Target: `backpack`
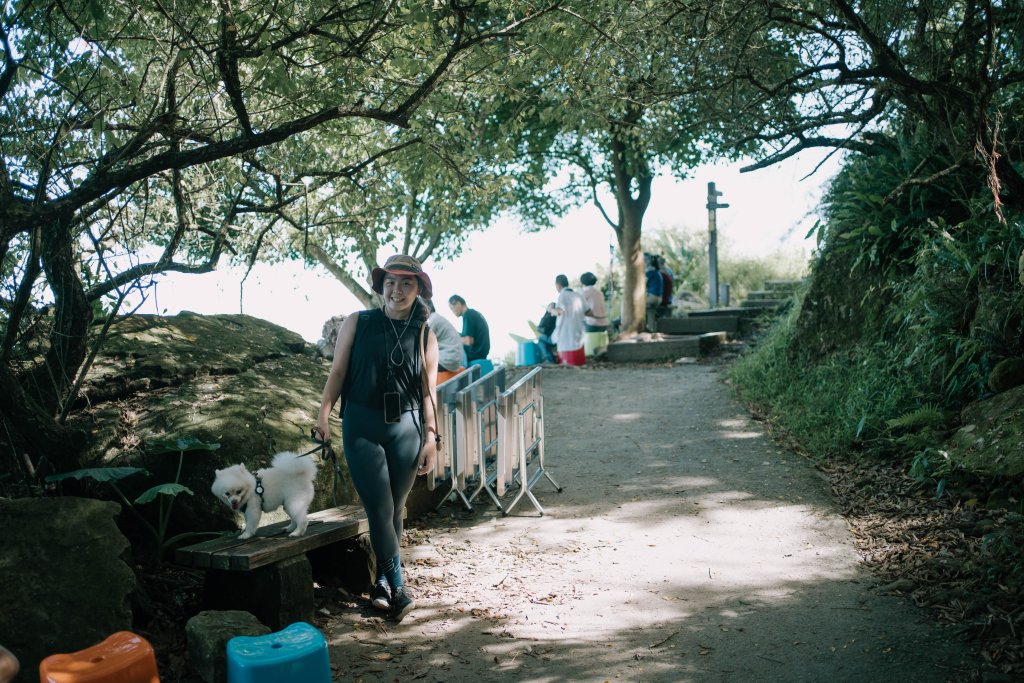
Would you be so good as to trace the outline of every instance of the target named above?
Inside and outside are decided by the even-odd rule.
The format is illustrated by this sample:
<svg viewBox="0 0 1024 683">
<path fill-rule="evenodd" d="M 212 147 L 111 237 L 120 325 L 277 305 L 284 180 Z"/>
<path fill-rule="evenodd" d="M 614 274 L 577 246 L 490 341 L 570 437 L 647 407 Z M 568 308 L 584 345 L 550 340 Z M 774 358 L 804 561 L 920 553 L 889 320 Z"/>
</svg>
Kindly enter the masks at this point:
<svg viewBox="0 0 1024 683">
<path fill-rule="evenodd" d="M 662 270 L 661 272 L 663 280 L 663 288 L 661 306 L 670 306 L 672 302 L 673 282 L 672 276 L 666 271 Z"/>
</svg>

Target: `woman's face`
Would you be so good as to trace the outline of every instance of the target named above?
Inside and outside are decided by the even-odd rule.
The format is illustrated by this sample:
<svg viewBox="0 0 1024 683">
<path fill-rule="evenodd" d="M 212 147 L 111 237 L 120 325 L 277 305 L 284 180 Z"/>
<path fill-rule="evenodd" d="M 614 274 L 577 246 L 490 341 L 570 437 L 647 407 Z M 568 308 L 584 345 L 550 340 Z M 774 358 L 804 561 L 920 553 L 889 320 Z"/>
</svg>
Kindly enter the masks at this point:
<svg viewBox="0 0 1024 683">
<path fill-rule="evenodd" d="M 382 287 L 384 303 L 390 317 L 396 317 L 403 318 L 408 316 L 415 302 L 419 289 L 418 279 L 414 276 L 409 276 L 386 274 L 383 280 Z"/>
</svg>

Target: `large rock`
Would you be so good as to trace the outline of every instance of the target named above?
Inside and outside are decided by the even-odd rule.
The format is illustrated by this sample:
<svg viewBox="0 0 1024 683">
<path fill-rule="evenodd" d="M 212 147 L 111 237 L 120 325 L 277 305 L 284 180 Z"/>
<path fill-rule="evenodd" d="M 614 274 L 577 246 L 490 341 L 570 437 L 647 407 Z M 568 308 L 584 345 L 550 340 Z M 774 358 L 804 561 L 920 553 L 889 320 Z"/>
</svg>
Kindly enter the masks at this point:
<svg viewBox="0 0 1024 683">
<path fill-rule="evenodd" d="M 324 323 L 322 330 L 321 336 L 316 345 L 317 351 L 319 355 L 328 360 L 332 360 L 339 333 L 346 316 L 342 315 L 334 316 Z"/>
<path fill-rule="evenodd" d="M 1005 359 L 996 364 L 993 368 L 988 378 L 987 382 L 989 389 L 995 393 L 999 393 L 1020 385 L 1024 384 L 1024 358 L 1014 357 Z"/>
<path fill-rule="evenodd" d="M 235 610 L 204 611 L 189 620 L 186 625 L 187 648 L 190 661 L 205 683 L 227 683 L 227 664 L 226 649 L 229 639 L 238 636 L 259 636 L 271 633 L 271 629 L 262 623 L 254 616 L 248 612 Z"/>
<path fill-rule="evenodd" d="M 243 315 L 200 316 L 184 312 L 174 317 L 136 316 L 116 322 L 82 388 L 84 406 L 72 419 L 89 432 L 88 466 L 135 466 L 149 469 L 151 476 L 136 475 L 119 483 L 130 499 L 154 485 L 174 480 L 181 460 L 180 481 L 195 494 L 177 496 L 172 518 L 173 532 L 237 529 L 241 520 L 215 500 L 210 490 L 215 470 L 240 461 L 252 470 L 268 466 L 273 453 L 285 450 L 304 452 L 316 445 L 309 437 L 329 368 L 298 335 L 269 322 Z M 335 505 L 359 501 L 339 451 L 338 482 L 332 461 L 321 461 L 312 511 Z M 146 443 L 185 437 L 220 445 L 218 450 L 155 454 L 146 452 Z M 284 511 L 264 515 L 264 524 L 286 518 Z M 334 418 L 334 444 L 340 444 L 340 423 Z"/>
<path fill-rule="evenodd" d="M 11 650 L 22 662 L 18 681 L 38 680 L 39 661 L 52 654 L 74 652 L 99 643 L 114 632 L 131 629 L 132 619 L 129 597 L 135 586 L 134 573 L 122 558 L 129 545 L 113 521 L 120 508 L 114 503 L 74 497 L 47 498 L 0 499 L 0 626 L 4 646 Z"/>
<path fill-rule="evenodd" d="M 1015 386 L 988 399 L 970 403 L 961 413 L 961 427 L 949 440 L 945 449 L 954 463 L 962 465 L 970 471 L 986 476 L 1015 478 L 1024 475 L 1024 450 L 1021 446 L 1024 442 L 1024 386 Z"/>
</svg>

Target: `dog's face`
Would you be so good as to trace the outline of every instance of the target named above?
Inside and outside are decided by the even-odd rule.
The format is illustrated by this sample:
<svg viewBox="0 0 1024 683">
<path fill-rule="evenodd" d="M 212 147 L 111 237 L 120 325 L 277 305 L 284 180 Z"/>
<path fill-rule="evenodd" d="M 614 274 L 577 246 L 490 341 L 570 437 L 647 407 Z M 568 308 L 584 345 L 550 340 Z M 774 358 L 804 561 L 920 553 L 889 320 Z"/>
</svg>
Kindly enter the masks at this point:
<svg viewBox="0 0 1024 683">
<path fill-rule="evenodd" d="M 216 471 L 214 480 L 211 490 L 220 500 L 233 510 L 238 510 L 243 507 L 251 494 L 256 480 L 243 465 L 240 464 Z"/>
</svg>

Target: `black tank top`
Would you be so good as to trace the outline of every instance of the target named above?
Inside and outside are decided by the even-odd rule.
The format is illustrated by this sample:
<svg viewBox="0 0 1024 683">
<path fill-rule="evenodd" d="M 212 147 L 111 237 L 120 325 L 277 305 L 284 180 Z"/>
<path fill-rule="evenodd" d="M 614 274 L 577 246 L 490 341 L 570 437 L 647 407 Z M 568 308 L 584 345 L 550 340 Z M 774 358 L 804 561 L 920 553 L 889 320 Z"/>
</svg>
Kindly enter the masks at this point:
<svg viewBox="0 0 1024 683">
<path fill-rule="evenodd" d="M 422 400 L 421 379 L 421 356 L 419 346 L 420 330 L 424 322 L 419 319 L 406 321 L 402 320 L 389 320 L 379 308 L 359 312 L 359 319 L 344 383 L 344 399 L 369 408 L 384 411 L 384 392 L 396 391 L 400 393 L 403 412 L 420 406 Z M 400 345 L 396 343 L 396 332 L 400 339 Z"/>
</svg>

